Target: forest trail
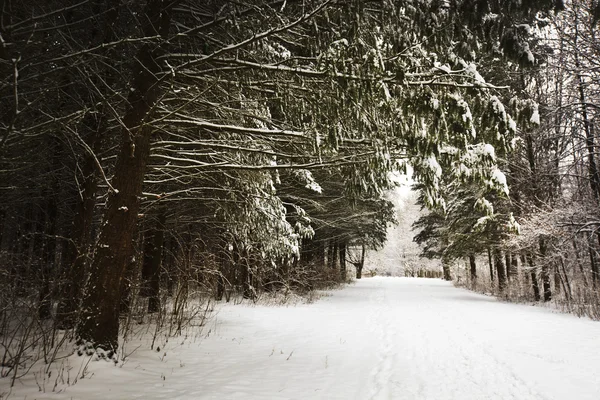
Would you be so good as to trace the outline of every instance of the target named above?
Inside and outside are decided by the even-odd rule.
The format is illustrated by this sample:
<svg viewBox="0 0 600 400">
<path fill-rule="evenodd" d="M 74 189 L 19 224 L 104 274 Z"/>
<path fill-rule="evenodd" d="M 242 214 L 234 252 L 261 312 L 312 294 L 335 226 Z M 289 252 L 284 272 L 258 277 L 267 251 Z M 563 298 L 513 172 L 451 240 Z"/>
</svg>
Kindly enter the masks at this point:
<svg viewBox="0 0 600 400">
<path fill-rule="evenodd" d="M 331 292 L 313 304 L 293 306 L 223 306 L 199 340 L 172 341 L 159 353 L 139 350 L 119 369 L 100 361 L 89 366 L 94 375 L 58 394 L 29 392 L 17 387 L 10 399 L 28 394 L 28 399 L 261 399 L 393 399 L 417 400 L 542 399 L 597 400 L 600 387 L 600 323 L 557 313 L 538 307 L 501 303 L 492 298 L 455 288 L 449 283 L 431 279 L 366 278 L 342 290 Z"/>
</svg>

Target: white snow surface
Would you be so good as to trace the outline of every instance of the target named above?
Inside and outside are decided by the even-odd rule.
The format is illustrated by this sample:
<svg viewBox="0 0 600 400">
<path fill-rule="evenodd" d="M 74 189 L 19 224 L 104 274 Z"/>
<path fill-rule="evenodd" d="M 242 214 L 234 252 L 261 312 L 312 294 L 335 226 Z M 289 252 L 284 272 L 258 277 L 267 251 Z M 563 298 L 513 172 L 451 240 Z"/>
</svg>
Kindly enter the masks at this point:
<svg viewBox="0 0 600 400">
<path fill-rule="evenodd" d="M 312 304 L 285 306 L 223 305 L 201 340 L 172 340 L 161 352 L 138 349 L 124 365 L 116 366 L 104 361 L 90 362 L 88 377 L 56 394 L 51 392 L 52 384 L 47 384 L 46 393 L 40 392 L 31 377 L 18 383 L 9 398 L 46 399 L 409 399 L 427 400 L 532 399 L 558 399 L 597 400 L 600 390 L 600 323 L 555 312 L 547 308 L 499 302 L 493 298 L 453 287 L 450 283 L 431 279 L 374 277 L 364 279 L 342 290 L 334 291 Z M 85 358 L 72 356 L 73 364 Z"/>
</svg>

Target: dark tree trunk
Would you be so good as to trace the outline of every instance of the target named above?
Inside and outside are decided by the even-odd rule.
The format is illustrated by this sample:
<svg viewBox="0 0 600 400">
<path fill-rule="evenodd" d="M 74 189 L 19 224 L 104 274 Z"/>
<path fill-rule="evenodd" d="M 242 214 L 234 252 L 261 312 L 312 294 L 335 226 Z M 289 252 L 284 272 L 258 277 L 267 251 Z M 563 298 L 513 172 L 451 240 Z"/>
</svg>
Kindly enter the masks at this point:
<svg viewBox="0 0 600 400">
<path fill-rule="evenodd" d="M 83 308 L 78 332 L 80 339 L 107 350 L 116 349 L 118 332 L 121 297 L 127 267 L 134 263 L 134 244 L 139 206 L 138 199 L 141 189 L 147 156 L 149 149 L 149 139 L 146 134 L 135 139 L 135 151 L 132 158 L 130 146 L 126 143 L 122 148 L 117 163 L 113 184 L 118 193 L 111 193 L 109 199 L 102 229 L 91 268 L 89 281 L 83 301 Z"/>
<path fill-rule="evenodd" d="M 511 264 L 512 273 L 513 277 L 514 277 L 518 278 L 520 271 L 519 273 L 519 268 L 518 259 L 517 255 L 513 253 L 510 258 Z"/>
<path fill-rule="evenodd" d="M 593 263 L 592 268 L 592 274 L 594 283 L 594 287 L 596 287 L 600 281 L 600 266 L 599 266 L 597 261 L 598 261 L 596 257 L 594 257 L 595 262 Z M 597 256 L 598 254 L 594 245 L 590 243 L 590 248 L 593 249 L 595 255 Z M 600 233 L 596 233 L 596 238 L 598 242 L 599 247 L 600 245 Z"/>
<path fill-rule="evenodd" d="M 222 300 L 225 292 L 225 279 L 222 273 L 218 275 L 217 280 L 217 286 L 215 296 L 215 300 L 220 301 Z"/>
<path fill-rule="evenodd" d="M 346 274 L 347 270 L 346 263 L 346 248 L 347 246 L 345 242 L 340 242 L 339 247 L 340 272 L 342 281 L 346 281 Z"/>
<path fill-rule="evenodd" d="M 563 285 L 563 289 L 566 297 L 568 301 L 572 301 L 572 289 L 571 285 L 565 264 L 564 259 L 564 258 L 561 254 L 559 258 L 562 271 L 562 275 L 560 270 L 558 271 L 558 275 L 560 279 L 561 284 Z"/>
<path fill-rule="evenodd" d="M 503 292 L 506 288 L 507 282 L 506 271 L 502 255 L 500 249 L 494 247 L 494 263 L 495 263 L 498 280 L 498 284 L 500 292 Z"/>
<path fill-rule="evenodd" d="M 160 270 L 163 257 L 164 229 L 165 218 L 165 213 L 161 212 L 158 219 L 156 228 L 149 234 L 145 241 L 144 252 L 144 256 L 142 270 L 142 291 L 141 295 L 148 298 L 148 313 L 158 312 L 160 308 Z"/>
<path fill-rule="evenodd" d="M 337 266 L 338 246 L 339 247 L 337 240 L 329 240 L 328 257 L 327 263 L 329 269 L 335 269 Z"/>
<path fill-rule="evenodd" d="M 575 256 L 584 285 L 586 288 L 588 285 L 588 281 L 586 272 L 582 261 L 580 252 L 579 251 L 576 243 L 576 239 L 572 239 L 574 240 L 572 242 Z"/>
<path fill-rule="evenodd" d="M 527 263 L 525 254 L 520 254 L 520 258 L 521 268 L 520 273 L 522 273 L 523 278 L 523 281 L 525 288 L 529 288 L 531 285 L 531 277 L 526 267 Z"/>
<path fill-rule="evenodd" d="M 222 300 L 225 294 L 226 290 L 227 278 L 231 269 L 231 263 L 232 265 L 231 256 L 228 250 L 228 245 L 225 240 L 221 238 L 218 243 L 217 248 L 217 261 L 219 265 L 219 274 L 217 278 L 217 286 L 215 295 L 215 299 L 218 301 Z"/>
<path fill-rule="evenodd" d="M 494 268 L 492 254 L 490 249 L 488 247 L 487 251 L 488 255 L 488 259 L 490 274 L 490 281 L 492 284 L 493 285 L 495 280 L 494 277 Z"/>
<path fill-rule="evenodd" d="M 120 291 L 127 265 L 131 263 L 134 255 L 134 244 L 142 185 L 150 152 L 150 130 L 144 124 L 148 114 L 157 102 L 162 90 L 159 82 L 161 70 L 158 59 L 160 47 L 153 44 L 143 44 L 135 59 L 134 79 L 128 100 L 130 108 L 123 119 L 125 128 L 122 133 L 122 141 L 116 163 L 114 176 L 111 183 L 115 190 L 110 192 L 98 243 L 90 270 L 89 283 L 84 294 L 82 310 L 77 332 L 80 343 L 85 345 L 89 352 L 94 347 L 109 350 L 108 356 L 112 357 L 118 345 Z M 144 13 L 140 16 L 143 26 L 143 32 L 148 36 L 167 35 L 170 23 L 170 10 L 166 10 L 162 0 L 149 0 Z"/>
<path fill-rule="evenodd" d="M 74 327 L 81 294 L 81 289 L 84 284 L 85 268 L 89 251 L 89 242 L 93 224 L 93 219 L 97 187 L 97 179 L 95 171 L 95 162 L 89 155 L 82 166 L 83 182 L 83 189 L 81 197 L 76 206 L 73 224 L 72 239 L 67 245 L 63 262 L 66 269 L 61 287 L 61 298 L 58 303 L 57 314 L 57 326 L 64 329 Z"/>
<path fill-rule="evenodd" d="M 539 285 L 537 276 L 536 272 L 536 268 L 534 264 L 533 257 L 533 256 L 528 254 L 527 259 L 530 269 L 531 283 L 535 301 L 540 301 L 541 297 Z"/>
<path fill-rule="evenodd" d="M 252 265 L 253 265 L 253 261 L 250 257 L 250 253 L 246 252 L 246 258 L 240 267 L 242 268 L 243 276 L 242 284 L 243 290 L 243 298 L 255 300 L 257 297 L 257 295 L 254 283 L 254 277 Z"/>
<path fill-rule="evenodd" d="M 107 134 L 107 119 L 104 115 L 92 116 L 84 117 L 83 126 L 89 134 L 82 137 L 89 150 L 84 152 L 81 170 L 81 196 L 77 196 L 77 200 L 73 222 L 71 240 L 67 245 L 63 260 L 63 264 L 65 269 L 62 275 L 63 281 L 60 286 L 61 290 L 57 310 L 57 326 L 64 329 L 74 327 L 77 319 L 76 314 L 78 310 L 85 278 L 85 271 L 88 261 L 95 205 L 98 188 L 98 166 L 95 156 L 100 148 L 101 142 Z M 100 14 L 106 12 L 106 21 L 103 31 L 97 30 L 97 34 L 102 34 L 101 43 L 109 43 L 115 40 L 114 24 L 119 16 L 118 0 L 109 0 L 104 4 L 98 1 L 93 4 L 95 13 Z M 97 80 L 100 87 L 104 85 L 110 86 L 114 80 L 114 72 L 110 69 L 113 67 L 108 67 L 102 72 L 104 76 Z M 105 54 L 107 58 L 111 57 L 113 50 L 107 47 Z M 97 35 L 92 35 L 93 39 Z"/>
<path fill-rule="evenodd" d="M 452 279 L 449 262 L 443 258 L 442 259 L 442 265 L 443 275 L 443 279 L 447 281 L 451 281 Z"/>
<path fill-rule="evenodd" d="M 314 252 L 315 250 L 315 256 L 314 256 L 317 262 L 320 267 L 324 267 L 325 265 L 326 249 L 325 242 L 324 240 L 320 240 L 315 243 Z"/>
<path fill-rule="evenodd" d="M 550 278 L 549 267 L 545 259 L 544 259 L 547 253 L 547 248 L 544 239 L 540 239 L 539 242 L 540 253 L 542 258 L 541 274 L 543 289 L 543 297 L 545 302 L 550 301 L 552 297 L 552 292 Z"/>
<path fill-rule="evenodd" d="M 362 272 L 364 265 L 365 260 L 366 248 L 365 244 L 363 242 L 361 249 L 361 257 L 359 262 L 356 266 L 356 279 L 361 279 L 362 277 Z"/>
<path fill-rule="evenodd" d="M 595 250 L 593 244 L 589 242 L 588 246 L 590 262 L 592 276 L 592 280 L 593 288 L 597 288 L 600 275 L 600 269 L 597 262 L 595 254 Z"/>
<path fill-rule="evenodd" d="M 588 175 L 591 190 L 597 201 L 600 200 L 600 178 L 596 161 L 596 150 L 594 128 L 593 124 L 588 115 L 588 106 L 583 79 L 581 72 L 578 72 L 576 77 L 579 99 L 581 106 L 581 111 L 584 127 L 588 161 Z M 574 51 L 576 68 L 577 66 L 577 71 L 582 71 L 579 56 L 579 51 Z M 577 46 L 578 35 L 579 37 L 577 18 L 574 25 L 575 29 L 574 41 Z"/>
<path fill-rule="evenodd" d="M 139 273 L 143 262 L 138 262 L 138 258 L 143 256 L 143 250 L 138 252 L 138 247 L 142 247 L 143 241 L 138 231 L 138 226 L 136 223 L 133 244 L 133 255 L 130 257 L 121 280 L 120 287 L 120 292 L 119 315 L 128 315 L 131 311 L 131 306 L 134 301 L 134 297 L 137 293 L 134 289 L 137 285 L 138 289 L 140 285 L 139 279 L 140 279 Z"/>
<path fill-rule="evenodd" d="M 361 265 L 357 265 L 356 268 L 356 279 L 362 279 L 362 267 Z"/>
<path fill-rule="evenodd" d="M 470 270 L 470 274 L 472 286 L 475 287 L 477 282 L 477 276 L 476 259 L 474 254 L 470 254 L 469 256 Z"/>
<path fill-rule="evenodd" d="M 166 288 L 166 292 L 169 297 L 173 296 L 174 286 L 175 281 L 174 276 L 175 270 L 174 266 L 175 262 L 176 241 L 172 235 L 168 235 L 165 239 L 162 265 L 161 272 L 161 276 L 160 280 L 165 283 L 164 284 Z"/>
<path fill-rule="evenodd" d="M 28 285 L 31 281 L 31 263 L 33 262 L 35 249 L 39 247 L 38 238 L 40 236 L 33 233 L 38 229 L 35 225 L 40 217 L 38 207 L 29 207 L 24 212 L 24 218 L 19 224 L 17 230 L 17 239 L 14 244 L 13 253 L 17 255 L 13 268 L 14 286 L 15 294 L 20 297 L 28 295 Z"/>
<path fill-rule="evenodd" d="M 56 255 L 56 241 L 57 207 L 56 200 L 54 196 L 50 194 L 46 211 L 45 236 L 44 236 L 40 270 L 41 276 L 40 282 L 38 316 L 42 319 L 47 319 L 51 318 L 52 307 L 51 290 L 51 278 L 55 269 L 54 267 Z"/>
<path fill-rule="evenodd" d="M 506 268 L 507 284 L 508 282 L 509 284 L 513 277 L 513 274 L 511 262 L 511 256 L 509 252 L 507 252 L 509 251 L 505 252 L 505 264 Z"/>
<path fill-rule="evenodd" d="M 558 295 L 560 295 L 561 290 L 561 286 L 564 286 L 564 282 L 562 282 L 562 278 L 561 273 L 559 267 L 559 265 L 555 263 L 554 265 L 553 272 L 554 292 Z M 567 294 L 566 291 L 565 294 Z"/>
<path fill-rule="evenodd" d="M 325 245 L 323 241 L 319 240 L 304 238 L 306 239 L 302 239 L 301 254 L 300 262 L 304 265 L 308 265 L 316 263 L 321 263 L 323 266 L 325 263 L 324 259 L 325 249 L 324 251 Z M 321 262 L 321 258 L 323 259 Z"/>
<path fill-rule="evenodd" d="M 10 82 L 10 84 L 0 86 L 1 89 L 0 94 L 3 100 L 0 104 L 0 152 L 6 143 L 9 136 L 13 133 L 16 121 L 19 114 L 19 98 L 18 94 L 19 76 L 20 46 L 10 46 L 6 44 L 15 44 L 12 34 L 12 29 L 4 29 L 11 26 L 13 14 L 11 8 L 11 2 L 7 0 L 2 0 L 0 3 L 0 37 L 2 37 L 2 45 L 0 45 L 0 59 L 2 59 L 2 63 L 0 63 L 0 73 L 3 78 L 8 77 L 3 83 Z"/>
<path fill-rule="evenodd" d="M 552 298 L 552 291 L 550 279 L 550 275 L 547 268 L 548 267 L 542 266 L 542 278 L 544 293 L 544 301 L 546 302 L 551 300 Z"/>
</svg>

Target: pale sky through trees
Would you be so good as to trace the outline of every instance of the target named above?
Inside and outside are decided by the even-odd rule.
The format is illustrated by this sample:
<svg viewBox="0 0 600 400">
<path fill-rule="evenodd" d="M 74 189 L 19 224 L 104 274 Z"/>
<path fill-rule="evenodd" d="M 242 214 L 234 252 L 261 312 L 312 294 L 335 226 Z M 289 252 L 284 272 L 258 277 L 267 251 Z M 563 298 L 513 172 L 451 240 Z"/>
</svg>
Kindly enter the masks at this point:
<svg viewBox="0 0 600 400">
<path fill-rule="evenodd" d="M 411 227 L 414 221 L 425 212 L 416 203 L 418 193 L 411 189 L 414 182 L 412 178 L 412 169 L 408 168 L 407 175 L 395 174 L 394 178 L 400 185 L 389 193 L 387 198 L 394 203 L 398 224 L 388 228 L 388 240 L 382 249 L 369 252 L 365 262 L 365 269 L 370 270 L 377 270 L 379 274 L 389 273 L 395 276 L 404 276 L 404 266 L 407 261 L 412 268 L 440 269 L 440 264 L 438 260 L 430 260 L 418 257 L 421 248 L 413 240 L 415 233 Z"/>
</svg>

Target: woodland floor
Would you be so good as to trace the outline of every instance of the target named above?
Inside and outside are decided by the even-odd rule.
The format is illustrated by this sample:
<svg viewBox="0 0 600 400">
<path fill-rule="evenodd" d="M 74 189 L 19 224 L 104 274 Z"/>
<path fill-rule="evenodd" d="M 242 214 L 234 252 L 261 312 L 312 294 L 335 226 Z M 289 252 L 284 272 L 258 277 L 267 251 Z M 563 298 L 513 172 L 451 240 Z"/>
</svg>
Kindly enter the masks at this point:
<svg viewBox="0 0 600 400">
<path fill-rule="evenodd" d="M 600 392 L 600 323 L 554 312 L 545 308 L 504 303 L 454 287 L 449 283 L 434 279 L 384 278 L 366 278 L 341 290 L 330 292 L 314 303 L 289 306 L 219 305 L 215 316 L 196 337 L 171 339 L 160 351 L 149 350 L 146 341 L 123 363 L 115 366 L 103 361 L 89 363 L 84 378 L 74 385 L 64 385 L 66 371 L 56 384 L 56 375 L 33 378 L 33 372 L 18 382 L 8 398 L 47 399 L 404 399 L 426 400 L 533 399 L 598 400 Z M 70 382 L 80 373 L 83 357 L 71 356 L 69 360 Z M 7 389 L 0 385 L 0 394 Z"/>
</svg>

